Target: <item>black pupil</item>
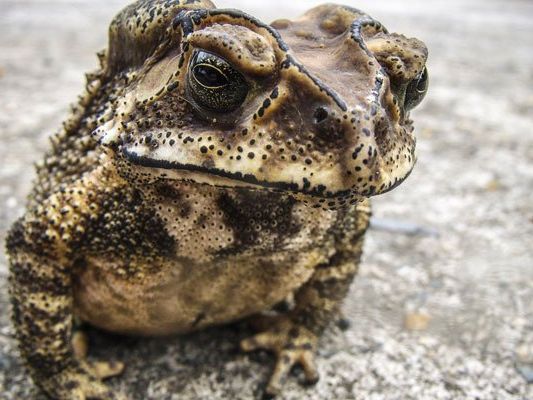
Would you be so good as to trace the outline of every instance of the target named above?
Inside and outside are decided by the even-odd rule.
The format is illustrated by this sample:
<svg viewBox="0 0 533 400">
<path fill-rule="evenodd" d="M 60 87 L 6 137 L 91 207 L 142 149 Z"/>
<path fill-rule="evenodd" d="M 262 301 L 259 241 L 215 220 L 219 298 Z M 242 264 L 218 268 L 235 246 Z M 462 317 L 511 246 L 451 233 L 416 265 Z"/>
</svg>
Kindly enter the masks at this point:
<svg viewBox="0 0 533 400">
<path fill-rule="evenodd" d="M 195 77 L 199 83 L 207 87 L 214 88 L 220 87 L 224 86 L 228 84 L 228 79 L 217 69 L 211 66 L 207 65 L 197 65 L 194 69 L 194 73 Z"/>
</svg>

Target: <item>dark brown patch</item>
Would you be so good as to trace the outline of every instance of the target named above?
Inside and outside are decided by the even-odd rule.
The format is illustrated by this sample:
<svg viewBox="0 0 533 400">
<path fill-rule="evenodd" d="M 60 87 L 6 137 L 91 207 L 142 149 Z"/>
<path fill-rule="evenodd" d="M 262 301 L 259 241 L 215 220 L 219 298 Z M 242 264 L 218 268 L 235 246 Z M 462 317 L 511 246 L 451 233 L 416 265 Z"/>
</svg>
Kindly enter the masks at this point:
<svg viewBox="0 0 533 400">
<path fill-rule="evenodd" d="M 218 207 L 223 211 L 225 224 L 233 230 L 235 241 L 231 247 L 221 250 L 218 254 L 223 255 L 238 254 L 252 248 L 267 250 L 262 243 L 262 237 L 274 237 L 274 246 L 278 247 L 288 238 L 299 232 L 301 228 L 293 219 L 292 212 L 295 200 L 290 197 L 275 193 L 266 193 L 257 191 L 241 190 L 234 197 L 224 192 L 220 195 L 217 201 Z"/>
</svg>

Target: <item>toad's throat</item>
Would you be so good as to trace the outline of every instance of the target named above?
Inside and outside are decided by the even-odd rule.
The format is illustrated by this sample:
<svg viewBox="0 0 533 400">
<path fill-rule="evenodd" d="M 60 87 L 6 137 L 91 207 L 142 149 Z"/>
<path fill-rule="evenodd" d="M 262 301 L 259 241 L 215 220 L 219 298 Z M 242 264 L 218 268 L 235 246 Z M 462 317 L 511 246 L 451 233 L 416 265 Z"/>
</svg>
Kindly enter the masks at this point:
<svg viewBox="0 0 533 400">
<path fill-rule="evenodd" d="M 222 169 L 192 164 L 181 163 L 174 161 L 156 159 L 140 155 L 125 148 L 121 150 L 127 161 L 133 164 L 148 168 L 171 171 L 180 173 L 179 178 L 187 180 L 196 181 L 200 180 L 203 183 L 209 183 L 216 186 L 227 187 L 237 187 L 295 193 L 318 198 L 334 199 L 351 197 L 354 195 L 352 191 L 348 190 L 339 191 L 335 192 L 327 191 L 325 186 L 309 187 L 303 187 L 293 182 L 267 181 L 259 179 L 254 174 L 244 174 L 240 172 L 232 172 Z M 172 173 L 167 174 L 172 178 Z M 210 179 L 212 177 L 217 179 Z"/>
</svg>

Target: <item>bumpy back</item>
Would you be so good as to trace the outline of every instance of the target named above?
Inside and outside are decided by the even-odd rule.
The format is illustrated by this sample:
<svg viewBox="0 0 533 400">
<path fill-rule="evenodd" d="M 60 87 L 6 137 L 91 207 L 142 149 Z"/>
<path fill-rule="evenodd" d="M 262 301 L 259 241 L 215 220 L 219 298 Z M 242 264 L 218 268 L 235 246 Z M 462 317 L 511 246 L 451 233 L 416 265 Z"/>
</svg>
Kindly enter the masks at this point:
<svg viewBox="0 0 533 400">
<path fill-rule="evenodd" d="M 201 8 L 206 9 L 216 8 L 210 0 L 142 0 L 134 3 L 122 10 L 112 21 L 109 30 L 108 70 L 108 74 L 112 75 L 126 67 L 134 67 L 142 65 L 147 58 L 160 44 L 164 33 L 176 16 L 182 11 Z"/>
</svg>

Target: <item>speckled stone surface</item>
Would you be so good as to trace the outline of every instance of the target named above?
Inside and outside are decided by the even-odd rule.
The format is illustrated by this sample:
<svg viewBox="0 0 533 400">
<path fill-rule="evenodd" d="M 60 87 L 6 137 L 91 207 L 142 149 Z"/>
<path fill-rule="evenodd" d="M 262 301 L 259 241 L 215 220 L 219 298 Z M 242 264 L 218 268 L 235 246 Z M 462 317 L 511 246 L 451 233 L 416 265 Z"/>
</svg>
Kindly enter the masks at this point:
<svg viewBox="0 0 533 400">
<path fill-rule="evenodd" d="M 533 203 L 530 198 L 533 187 L 533 74 L 533 3 L 526 0 L 362 1 L 344 1 L 361 8 L 383 22 L 389 29 L 424 39 L 430 50 L 431 89 L 423 106 L 414 113 L 419 141 L 419 161 L 411 177 L 400 188 L 375 200 L 376 227 L 369 234 L 362 268 L 343 307 L 352 324 L 345 332 L 333 326 L 322 339 L 318 361 L 322 379 L 313 389 L 298 386 L 299 372 L 288 382 L 283 399 L 481 399 L 533 399 L 533 352 Z M 0 240 L 15 217 L 21 214 L 33 173 L 32 165 L 47 146 L 47 136 L 56 129 L 83 85 L 83 74 L 96 66 L 95 52 L 105 45 L 106 28 L 111 17 L 127 2 L 114 0 L 72 1 L 0 1 L 0 208 Z M 125 338 L 91 331 L 92 355 L 126 361 L 128 368 L 124 376 L 109 383 L 130 394 L 131 399 L 258 399 L 274 360 L 267 354 L 242 355 L 236 350 L 238 341 L 250 332 L 243 325 L 216 328 L 191 336 L 160 339 Z M 0 257 L 0 400 L 43 399 L 25 376 L 17 354 L 8 316 L 5 257 Z M 219 0 L 218 5 L 241 8 L 265 20 L 294 16 L 316 2 L 302 0 L 287 6 L 286 1 L 254 2 Z M 413 225 L 423 228 L 421 235 L 409 235 Z"/>
</svg>

